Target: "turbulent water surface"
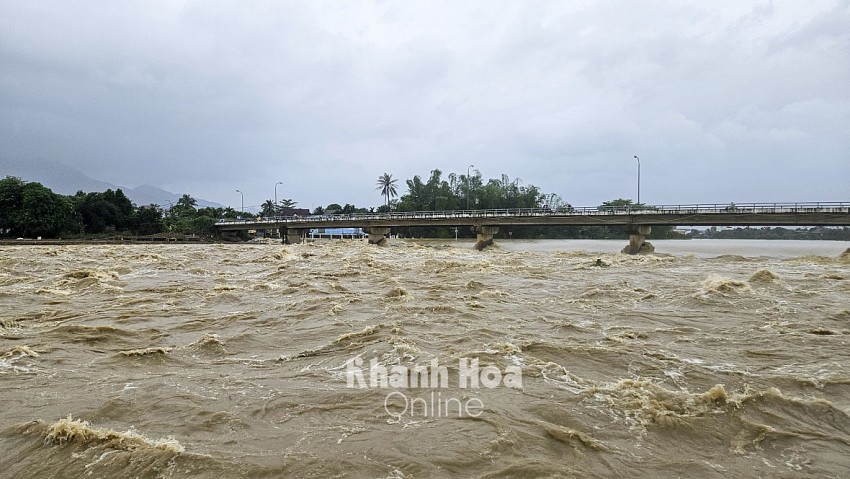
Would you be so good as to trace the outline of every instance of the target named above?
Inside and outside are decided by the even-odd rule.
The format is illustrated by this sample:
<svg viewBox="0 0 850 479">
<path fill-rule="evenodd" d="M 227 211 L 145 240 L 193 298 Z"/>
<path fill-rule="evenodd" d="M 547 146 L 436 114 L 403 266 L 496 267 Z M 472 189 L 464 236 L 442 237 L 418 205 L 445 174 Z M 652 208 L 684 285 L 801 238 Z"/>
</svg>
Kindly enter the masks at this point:
<svg viewBox="0 0 850 479">
<path fill-rule="evenodd" d="M 395 242 L 379 248 L 355 240 L 289 246 L 255 245 L 4 246 L 0 256 L 0 477 L 615 477 L 846 477 L 850 468 L 850 257 L 845 244 L 812 242 L 809 254 L 759 253 L 758 241 L 744 251 L 687 251 L 688 241 L 653 255 L 629 256 L 572 243 L 510 242 L 477 253 L 467 244 Z"/>
</svg>

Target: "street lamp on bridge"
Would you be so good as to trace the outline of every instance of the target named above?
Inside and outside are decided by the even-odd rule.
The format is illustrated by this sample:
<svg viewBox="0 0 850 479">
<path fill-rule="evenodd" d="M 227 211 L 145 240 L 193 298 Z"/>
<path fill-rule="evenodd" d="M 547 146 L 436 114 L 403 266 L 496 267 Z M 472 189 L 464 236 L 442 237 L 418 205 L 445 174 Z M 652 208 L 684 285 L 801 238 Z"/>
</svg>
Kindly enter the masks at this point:
<svg viewBox="0 0 850 479">
<path fill-rule="evenodd" d="M 281 182 L 277 182 L 275 185 L 275 201 L 274 205 L 275 213 L 278 207 L 277 186 L 283 183 Z"/>
<path fill-rule="evenodd" d="M 244 193 L 237 189 L 236 192 L 239 192 L 241 196 L 241 207 L 240 212 L 244 214 Z"/>
<path fill-rule="evenodd" d="M 470 169 L 474 167 L 474 165 L 469 165 L 468 167 L 467 180 L 467 210 L 471 209 L 470 208 L 470 195 L 471 197 L 470 190 Z"/>
<path fill-rule="evenodd" d="M 638 156 L 634 154 L 634 157 L 637 161 L 637 204 L 640 204 L 640 161 Z"/>
</svg>

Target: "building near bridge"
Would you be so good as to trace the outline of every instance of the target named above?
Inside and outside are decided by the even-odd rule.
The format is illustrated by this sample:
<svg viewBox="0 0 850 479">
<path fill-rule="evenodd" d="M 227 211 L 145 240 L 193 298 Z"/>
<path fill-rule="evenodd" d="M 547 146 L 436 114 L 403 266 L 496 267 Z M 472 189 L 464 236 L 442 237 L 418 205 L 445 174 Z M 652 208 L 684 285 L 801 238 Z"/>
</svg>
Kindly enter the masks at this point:
<svg viewBox="0 0 850 479">
<path fill-rule="evenodd" d="M 347 239 L 364 238 L 366 235 L 362 228 L 318 228 L 316 229 L 311 229 L 308 236 L 311 238 L 336 238 Z"/>
</svg>

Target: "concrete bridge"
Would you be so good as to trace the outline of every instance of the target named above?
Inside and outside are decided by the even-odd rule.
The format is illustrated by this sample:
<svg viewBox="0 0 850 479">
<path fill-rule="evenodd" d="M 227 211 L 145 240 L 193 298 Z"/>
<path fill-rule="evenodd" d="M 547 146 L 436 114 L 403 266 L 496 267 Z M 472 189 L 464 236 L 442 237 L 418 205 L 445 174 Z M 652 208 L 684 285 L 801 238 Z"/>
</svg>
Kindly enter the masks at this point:
<svg viewBox="0 0 850 479">
<path fill-rule="evenodd" d="M 668 225 L 705 226 L 850 226 L 850 202 L 808 202 L 803 203 L 748 203 L 669 205 L 638 207 L 603 207 L 567 208 L 556 210 L 541 208 L 401 212 L 327 215 L 320 216 L 264 217 L 247 220 L 221 220 L 216 225 L 222 235 L 234 237 L 239 230 L 278 229 L 285 242 L 290 244 L 303 241 L 310 229 L 359 227 L 368 232 L 370 244 L 384 244 L 392 227 L 443 226 L 470 226 L 477 235 L 476 248 L 480 250 L 491 244 L 500 227 L 520 225 L 602 225 L 606 226 L 623 225 L 629 235 L 629 244 L 624 251 L 633 254 L 639 253 L 652 226 Z"/>
</svg>

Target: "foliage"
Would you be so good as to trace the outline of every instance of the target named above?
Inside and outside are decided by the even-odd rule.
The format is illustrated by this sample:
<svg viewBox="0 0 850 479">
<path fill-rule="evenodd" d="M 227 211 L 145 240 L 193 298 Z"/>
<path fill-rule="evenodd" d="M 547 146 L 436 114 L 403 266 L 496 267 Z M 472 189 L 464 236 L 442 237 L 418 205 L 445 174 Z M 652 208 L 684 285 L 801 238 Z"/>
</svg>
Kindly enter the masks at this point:
<svg viewBox="0 0 850 479">
<path fill-rule="evenodd" d="M 183 194 L 181 197 L 175 204 L 171 211 L 172 215 L 175 215 L 183 217 L 192 217 L 196 213 L 196 209 L 197 201 L 196 199 L 187 194 Z"/>
<path fill-rule="evenodd" d="M 15 216 L 22 206 L 23 200 L 23 187 L 25 183 L 20 178 L 8 177 L 0 181 L 0 231 L 4 232 L 10 230 L 15 230 L 17 226 L 15 222 Z"/>
<path fill-rule="evenodd" d="M 80 227 L 70 198 L 53 193 L 50 189 L 36 182 L 25 182 L 18 178 L 8 177 L 0 181 L 0 231 L 11 237 L 57 237 L 64 231 L 77 231 Z"/>
<path fill-rule="evenodd" d="M 408 193 L 400 197 L 394 208 L 399 211 L 435 211 L 465 209 L 467 204 L 474 209 L 534 208 L 540 207 L 543 201 L 543 196 L 538 187 L 531 185 L 523 185 L 520 179 L 510 179 L 506 174 L 497 179 L 490 179 L 485 183 L 479 171 L 469 176 L 452 173 L 443 179 L 442 170 L 436 169 L 431 171 L 429 178 L 425 182 L 417 175 L 406 181 Z M 426 227 L 428 228 L 406 228 L 400 233 L 410 236 L 455 237 L 454 228 Z M 466 228 L 460 228 L 457 236 L 469 236 L 473 234 Z"/>
<path fill-rule="evenodd" d="M 183 205 L 192 205 L 191 210 L 185 207 L 179 208 L 175 205 L 176 212 L 169 215 L 164 221 L 164 230 L 170 233 L 190 234 L 207 237 L 213 237 L 218 234 L 214 225 L 221 218 L 227 218 L 234 219 L 240 217 L 251 217 L 251 215 L 236 211 L 232 208 L 220 208 L 206 207 L 198 209 L 194 208 L 197 203 L 195 199 L 188 195 L 183 195 L 185 200 Z"/>
<path fill-rule="evenodd" d="M 713 227 L 705 230 L 699 230 L 695 229 L 690 232 L 692 237 L 723 239 L 790 239 L 835 240 L 846 241 L 850 240 L 850 227 L 817 227 L 794 229 L 779 227 L 739 227 L 732 229 L 721 229 Z"/>
<path fill-rule="evenodd" d="M 126 197 L 121 189 L 114 191 L 108 189 L 102 193 L 86 193 L 79 191 L 73 198 L 75 212 L 81 217 L 85 233 L 94 234 L 104 233 L 108 230 L 115 231 L 125 231 L 130 227 L 135 210 L 131 201 Z"/>
<path fill-rule="evenodd" d="M 292 210 L 297 204 L 297 202 L 291 199 L 282 199 L 276 204 L 270 198 L 261 205 L 260 216 L 269 217 L 288 214 L 288 210 Z"/>
<path fill-rule="evenodd" d="M 157 205 L 150 205 L 139 207 L 135 212 L 131 221 L 132 229 L 136 234 L 144 236 L 158 233 L 163 231 L 164 227 L 162 212 Z"/>
<path fill-rule="evenodd" d="M 262 203 L 260 214 L 263 216 L 270 217 L 275 215 L 276 207 L 275 202 L 270 199 Z"/>
<path fill-rule="evenodd" d="M 473 176 L 450 174 L 447 179 L 442 179 L 442 173 L 438 168 L 431 171 L 428 181 L 424 183 L 418 175 L 407 181 L 408 193 L 400 197 L 397 208 L 399 211 L 452 210 L 465 208 L 468 200 L 471 208 L 476 209 L 533 208 L 541 206 L 543 196 L 538 187 L 531 185 L 523 186 L 520 179 L 511 180 L 506 174 L 497 179 L 491 179 L 484 183 L 479 171 Z"/>
<path fill-rule="evenodd" d="M 385 206 L 389 206 L 391 197 L 398 197 L 396 187 L 397 179 L 393 179 L 391 174 L 385 173 L 379 177 L 377 181 L 377 190 L 380 190 L 381 195 L 385 197 Z"/>
<path fill-rule="evenodd" d="M 13 237 L 42 237 L 49 238 L 77 236 L 81 234 L 92 235 L 114 234 L 129 235 L 151 235 L 163 232 L 198 235 L 211 237 L 217 234 L 215 224 L 219 218 L 236 218 L 241 215 L 231 208 L 196 208 L 197 200 L 185 193 L 163 217 L 163 210 L 157 205 L 148 205 L 136 207 L 120 189 L 86 193 L 81 191 L 72 196 L 59 195 L 38 183 L 30 183 L 17 178 L 7 177 L 0 181 L 0 236 Z"/>
<path fill-rule="evenodd" d="M 297 204 L 298 202 L 291 199 L 281 199 L 278 203 L 278 208 L 281 209 L 289 209 L 294 208 Z"/>
</svg>

